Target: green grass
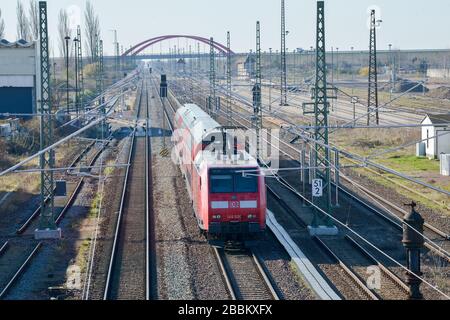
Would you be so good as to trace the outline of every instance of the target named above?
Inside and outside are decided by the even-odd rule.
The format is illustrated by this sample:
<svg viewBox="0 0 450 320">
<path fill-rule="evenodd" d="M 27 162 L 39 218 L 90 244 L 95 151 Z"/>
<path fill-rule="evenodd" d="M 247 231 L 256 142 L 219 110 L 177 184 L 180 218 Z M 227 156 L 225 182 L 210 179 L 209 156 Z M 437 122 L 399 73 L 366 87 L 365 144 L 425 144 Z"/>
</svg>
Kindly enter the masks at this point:
<svg viewBox="0 0 450 320">
<path fill-rule="evenodd" d="M 87 263 L 88 253 L 90 245 L 91 239 L 84 239 L 79 249 L 79 251 L 76 260 L 76 266 L 77 264 L 80 268 L 82 273 L 86 272 L 87 270 Z"/>
<path fill-rule="evenodd" d="M 99 212 L 99 207 L 103 197 L 101 194 L 96 194 L 95 198 L 93 200 L 91 207 L 89 211 L 88 217 L 91 218 L 96 218 Z"/>
<path fill-rule="evenodd" d="M 422 109 L 426 108 L 431 105 L 438 108 L 450 108 L 450 101 L 443 99 L 435 99 L 428 96 L 424 96 L 420 93 L 410 93 L 396 99 L 392 104 L 392 106 L 398 106 L 405 107 L 413 109 Z M 353 95 L 357 96 L 364 101 L 367 101 L 367 90 L 359 88 L 353 88 Z M 383 104 L 389 102 L 391 98 L 390 92 L 379 91 L 379 100 L 380 104 Z M 344 87 L 340 87 L 340 89 L 350 95 L 352 95 L 352 88 Z M 392 98 L 398 97 L 399 93 L 393 93 Z"/>
<path fill-rule="evenodd" d="M 430 171 L 438 173 L 440 169 L 440 165 L 439 161 L 435 160 L 430 160 L 425 157 L 417 157 L 413 155 L 394 155 L 387 158 L 379 161 L 382 163 L 389 166 L 392 169 L 404 172 L 425 171 Z"/>
</svg>

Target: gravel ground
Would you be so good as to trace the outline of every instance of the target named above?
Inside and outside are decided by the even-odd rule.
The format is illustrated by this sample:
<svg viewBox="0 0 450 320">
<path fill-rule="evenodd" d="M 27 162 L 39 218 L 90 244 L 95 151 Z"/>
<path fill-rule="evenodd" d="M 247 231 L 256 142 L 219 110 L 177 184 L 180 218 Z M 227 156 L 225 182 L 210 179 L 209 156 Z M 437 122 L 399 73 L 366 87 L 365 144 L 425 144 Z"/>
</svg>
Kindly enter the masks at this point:
<svg viewBox="0 0 450 320">
<path fill-rule="evenodd" d="M 89 210 L 97 190 L 97 180 L 93 179 L 85 179 L 85 182 L 73 205 L 66 214 L 60 226 L 63 231 L 63 238 L 57 242 L 47 241 L 35 257 L 30 265 L 17 283 L 11 290 L 6 298 L 12 300 L 46 300 L 51 298 L 68 299 L 75 299 L 80 297 L 82 288 L 82 282 L 84 267 L 82 261 L 76 261 L 81 247 L 86 245 L 89 240 L 90 232 L 90 227 L 87 223 Z M 109 152 L 105 150 L 104 155 L 107 160 Z M 53 287 L 57 290 L 49 290 L 49 287 Z M 97 160 L 98 165 L 101 160 Z M 96 151 L 92 150 L 92 154 Z"/>
<path fill-rule="evenodd" d="M 401 232 L 380 219 L 368 213 L 366 209 L 354 202 L 341 198 L 341 207 L 334 212 L 339 219 L 347 223 L 375 245 L 401 263 L 405 265 L 405 253 L 401 243 Z M 422 261 L 424 277 L 431 280 L 446 292 L 450 292 L 449 283 L 449 271 L 447 265 L 443 264 L 441 259 L 436 259 L 428 250 L 424 250 Z M 357 181 L 395 203 L 401 204 L 410 202 L 411 200 L 399 195 L 394 189 L 390 189 L 380 186 L 361 177 Z M 450 220 L 445 214 L 419 206 L 418 209 L 429 223 L 438 227 L 447 232 L 448 232 L 450 224 Z M 351 286 L 346 285 L 340 286 L 336 278 L 335 284 L 337 288 L 344 288 L 343 294 L 345 298 L 350 299 L 359 297 L 350 291 Z M 300 191 L 299 174 L 290 174 L 288 181 Z M 438 294 L 422 285 L 425 292 L 425 297 L 431 299 L 443 298 Z M 308 223 L 311 218 L 310 210 L 306 209 L 299 212 Z M 301 246 L 308 252 L 309 247 L 314 248 L 309 256 L 313 257 L 317 250 L 317 246 L 312 243 L 311 246 L 305 245 Z M 297 228 L 290 228 L 290 235 L 295 238 L 299 235 L 302 231 Z M 281 137 L 287 144 L 294 137 L 287 134 Z M 382 260 L 384 264 L 396 270 L 395 265 L 390 261 Z M 292 150 L 280 144 L 281 150 L 292 154 Z M 340 274 L 336 270 L 330 273 L 330 278 Z M 298 208 L 298 200 L 295 199 L 293 208 Z M 302 239 L 298 242 L 309 243 L 306 239 Z M 285 166 L 290 167 L 295 167 L 299 165 L 287 165 Z M 398 276 L 403 272 L 397 270 Z M 325 269 L 330 269 L 329 265 Z M 323 266 L 320 267 L 325 270 Z"/>
<path fill-rule="evenodd" d="M 384 186 L 372 181 L 365 179 L 358 174 L 347 169 L 343 172 L 350 177 L 350 178 L 363 186 L 367 188 L 391 202 L 398 205 L 400 207 L 406 203 L 410 203 L 412 199 L 404 196 L 398 193 L 395 188 L 391 188 Z M 445 212 L 431 209 L 425 206 L 420 202 L 420 198 L 413 200 L 417 202 L 417 206 L 416 210 L 420 213 L 427 223 L 440 229 L 446 233 L 450 235 L 450 212 Z M 409 210 L 406 207 L 405 210 Z"/>
<path fill-rule="evenodd" d="M 156 227 L 158 298 L 166 300 L 192 299 L 201 300 L 224 300 L 229 298 L 217 264 L 208 244 L 200 235 L 184 180 L 180 170 L 169 158 L 163 158 L 159 155 L 162 148 L 162 137 L 152 137 L 153 170 L 153 202 L 156 221 Z M 151 110 L 152 128 L 158 128 L 162 126 L 161 104 L 157 101 L 151 101 Z M 170 137 L 166 141 L 170 144 Z"/>
<path fill-rule="evenodd" d="M 101 213 L 92 269 L 91 279 L 88 298 L 91 300 L 99 300 L 103 299 L 106 277 L 108 270 L 110 257 L 119 207 L 122 194 L 122 188 L 125 175 L 125 168 L 118 168 L 113 171 L 111 176 L 105 183 L 103 201 L 103 207 Z M 131 139 L 127 138 L 120 141 L 117 149 L 120 152 L 116 155 L 118 163 L 127 163 Z M 91 232 L 91 238 L 93 239 L 95 233 Z M 92 250 L 92 241 L 90 245 L 90 250 Z"/>
<path fill-rule="evenodd" d="M 311 289 L 304 282 L 296 269 L 290 262 L 290 258 L 288 255 L 271 233 L 267 232 L 265 239 L 260 242 L 257 247 L 258 252 L 266 267 L 269 271 L 276 285 L 278 291 L 280 292 L 283 299 L 292 300 L 309 300 L 316 299 L 315 295 Z M 227 120 L 225 119 L 219 118 L 219 122 Z"/>
<path fill-rule="evenodd" d="M 264 240 L 259 242 L 256 248 L 259 256 L 269 272 L 276 286 L 276 289 L 281 295 L 280 299 L 289 300 L 313 300 L 317 299 L 314 293 L 305 282 L 294 264 L 290 262 L 290 257 L 281 246 L 276 238 L 269 232 L 267 232 Z"/>
</svg>

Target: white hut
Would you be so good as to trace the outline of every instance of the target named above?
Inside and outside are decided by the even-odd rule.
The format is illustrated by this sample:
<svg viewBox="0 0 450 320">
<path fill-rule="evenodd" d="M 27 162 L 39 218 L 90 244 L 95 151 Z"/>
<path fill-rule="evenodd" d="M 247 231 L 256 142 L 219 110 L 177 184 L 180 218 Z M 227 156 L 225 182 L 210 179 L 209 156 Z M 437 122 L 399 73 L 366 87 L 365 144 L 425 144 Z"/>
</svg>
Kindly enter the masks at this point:
<svg viewBox="0 0 450 320">
<path fill-rule="evenodd" d="M 422 126 L 422 139 L 425 144 L 426 156 L 433 159 L 439 158 L 439 154 L 450 154 L 450 114 L 444 114 L 432 115 L 428 114 L 424 119 L 421 124 L 426 126 Z"/>
</svg>

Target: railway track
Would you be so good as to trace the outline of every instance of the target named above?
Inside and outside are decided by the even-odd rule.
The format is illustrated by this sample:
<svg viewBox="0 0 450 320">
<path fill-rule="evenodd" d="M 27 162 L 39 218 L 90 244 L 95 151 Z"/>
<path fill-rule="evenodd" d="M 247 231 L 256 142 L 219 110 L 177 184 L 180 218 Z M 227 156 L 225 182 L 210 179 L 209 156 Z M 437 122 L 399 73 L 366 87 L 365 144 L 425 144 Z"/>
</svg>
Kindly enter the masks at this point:
<svg viewBox="0 0 450 320">
<path fill-rule="evenodd" d="M 70 208 L 81 190 L 84 184 L 85 177 L 82 177 L 78 182 L 68 201 L 62 209 L 55 220 L 57 225 L 61 222 L 64 216 Z M 33 212 L 27 220 L 16 230 L 16 234 L 20 235 L 25 233 L 30 227 L 36 219 L 40 214 L 41 210 L 41 206 L 38 206 Z M 85 157 L 94 146 L 96 142 L 93 142 L 80 154 L 73 160 L 69 168 L 75 169 L 77 165 L 81 160 L 84 155 Z M 88 163 L 88 167 L 91 167 L 98 159 L 109 143 L 109 141 L 104 144 L 102 148 L 95 153 Z M 49 200 L 47 198 L 46 202 Z"/>
<path fill-rule="evenodd" d="M 149 112 L 148 87 L 145 79 L 139 96 L 138 111 L 138 117 L 132 138 L 128 160 L 130 165 L 127 167 L 120 207 L 118 215 L 104 293 L 104 300 L 147 300 L 151 299 L 150 250 L 151 241 L 150 228 L 153 217 L 150 203 L 151 193 L 151 171 L 150 140 L 148 134 L 150 128 L 147 120 L 145 127 L 145 137 L 138 136 L 137 126 L 138 119 L 148 119 Z"/>
<path fill-rule="evenodd" d="M 341 179 L 352 185 L 356 186 L 366 194 L 380 202 L 384 205 L 385 210 L 382 210 L 373 206 L 359 196 L 339 185 L 340 194 L 341 193 L 355 201 L 370 211 L 400 230 L 402 229 L 401 221 L 403 217 L 407 212 L 390 201 L 369 190 L 346 176 L 341 176 Z M 450 262 L 450 257 L 448 253 L 450 252 L 450 235 L 436 227 L 425 222 L 425 236 L 430 239 L 434 243 L 426 242 L 425 246 L 435 254 L 446 261 L 447 263 Z M 297 159 L 296 155 L 291 154 L 294 152 L 298 155 L 301 152 L 284 141 L 280 139 L 280 143 L 286 148 L 280 149 L 280 151 L 294 161 L 299 168 L 301 164 Z M 242 116 L 238 115 L 242 120 L 248 123 L 248 127 L 252 127 L 252 123 L 249 120 Z M 242 106 L 234 104 L 234 106 L 246 111 Z M 243 123 L 235 118 L 234 121 L 241 125 Z M 332 186 L 336 187 L 336 183 L 332 182 Z M 269 118 L 265 120 L 272 122 Z M 273 123 L 277 126 L 279 124 Z"/>
<path fill-rule="evenodd" d="M 365 249 L 354 239 L 350 236 L 346 234 L 345 238 L 353 247 L 363 255 L 370 261 L 372 265 L 377 266 L 384 275 L 386 277 L 399 289 L 405 294 L 409 296 L 410 290 L 409 286 L 388 268 L 386 267 L 378 260 Z"/>
<path fill-rule="evenodd" d="M 14 258 L 7 258 L 8 259 L 7 263 L 13 264 L 17 262 L 17 259 L 22 259 L 20 264 L 17 269 L 10 277 L 3 288 L 1 288 L 0 295 L 0 299 L 4 299 L 21 276 L 25 271 L 32 261 L 44 243 L 39 242 L 35 245 L 33 245 L 31 250 L 23 256 L 18 258 L 15 255 Z M 6 256 L 1 258 L 6 260 Z M 28 250 L 23 250 L 26 251 Z"/>
<path fill-rule="evenodd" d="M 398 297 L 403 297 L 407 295 L 409 290 L 402 280 L 394 274 L 386 267 L 372 256 L 368 251 L 352 242 L 352 248 L 358 252 L 374 265 L 379 267 L 383 274 L 385 281 L 390 282 L 397 289 Z M 395 222 L 396 218 L 402 218 L 401 214 L 394 217 L 390 210 L 384 212 L 363 200 L 358 196 L 353 194 L 341 186 L 338 187 L 340 191 L 367 209 L 390 223 L 401 229 L 401 223 Z M 301 220 L 291 208 L 285 203 L 281 197 L 277 194 L 268 185 L 268 191 L 286 211 L 288 215 L 296 221 L 300 226 L 305 227 L 305 222 Z M 351 275 L 351 269 L 344 265 L 345 272 L 356 282 L 360 281 L 358 285 L 368 298 L 375 299 L 380 299 L 380 296 L 372 290 L 368 289 L 358 276 Z M 448 236 L 439 229 L 427 224 L 425 227 L 428 232 L 433 232 L 445 242 L 448 241 Z M 436 248 L 435 244 L 427 244 L 427 247 L 435 253 L 448 260 L 448 256 Z M 378 196 L 378 200 L 383 201 L 386 205 L 390 205 L 404 215 L 405 212 L 387 200 Z M 328 253 L 333 256 L 333 259 L 338 261 L 342 267 L 342 262 L 331 249 L 327 247 Z M 295 159 L 292 153 L 282 152 L 292 159 L 300 167 L 300 162 Z M 277 174 L 277 179 L 287 185 L 291 185 L 284 179 Z M 295 149 L 292 145 L 288 145 L 291 152 Z M 355 182 L 346 177 L 344 179 L 351 183 Z M 244 120 L 250 123 L 245 117 L 239 116 Z M 236 117 L 234 120 L 241 126 L 242 122 L 236 121 Z M 297 196 L 296 192 L 291 192 Z M 352 240 L 346 238 L 348 242 Z M 372 196 L 376 194 L 371 192 Z M 284 144 L 288 144 L 280 140 Z M 323 241 L 321 245 L 323 248 Z"/>
<path fill-rule="evenodd" d="M 212 247 L 213 252 L 232 300 L 280 300 L 279 295 L 272 284 L 271 277 L 263 265 L 255 252 L 249 249 L 244 251 L 228 251 L 221 248 Z M 167 105 L 174 116 L 176 109 L 170 99 L 164 100 L 169 103 L 164 103 L 164 113 L 166 118 L 169 123 L 170 129 L 173 130 L 173 125 L 168 111 L 166 107 Z"/>
<path fill-rule="evenodd" d="M 227 286 L 230 295 L 233 300 L 280 300 L 279 296 L 272 284 L 271 278 L 260 262 L 256 254 L 250 250 L 242 251 L 230 252 L 220 248 L 213 247 L 214 254 L 216 258 L 223 277 Z"/>
<path fill-rule="evenodd" d="M 12 265 L 14 269 L 16 261 L 22 261 L 9 276 L 4 287 L 0 290 L 0 299 L 4 298 L 8 295 L 15 285 L 20 279 L 22 275 L 27 269 L 43 246 L 45 242 L 39 242 L 31 241 L 32 244 L 30 249 L 24 249 L 24 244 L 19 242 L 19 240 L 5 242 L 0 249 L 0 257 L 8 261 L 4 262 L 0 262 L 9 266 L 8 270 L 4 274 L 8 273 Z M 73 205 L 74 202 L 82 188 L 84 183 L 84 178 L 81 178 L 77 184 L 69 199 L 56 218 L 55 222 L 58 226 L 60 224 L 64 216 Z M 40 205 L 33 213 L 16 231 L 16 235 L 22 235 L 31 227 L 39 215 L 41 209 Z M 84 156 L 88 154 L 93 147 L 95 143 L 92 143 L 71 162 L 70 168 L 75 168 L 82 158 Z M 92 157 L 88 166 L 92 166 L 104 150 L 107 144 L 105 144 L 103 148 L 97 151 Z"/>
</svg>

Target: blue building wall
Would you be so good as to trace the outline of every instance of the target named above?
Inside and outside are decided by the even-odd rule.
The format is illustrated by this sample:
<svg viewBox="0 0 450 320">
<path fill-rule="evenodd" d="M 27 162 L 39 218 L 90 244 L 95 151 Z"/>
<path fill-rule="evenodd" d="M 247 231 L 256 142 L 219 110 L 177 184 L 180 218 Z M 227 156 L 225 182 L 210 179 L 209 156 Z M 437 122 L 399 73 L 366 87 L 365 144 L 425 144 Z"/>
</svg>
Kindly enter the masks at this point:
<svg viewBox="0 0 450 320">
<path fill-rule="evenodd" d="M 32 114 L 34 110 L 33 105 L 33 88 L 17 87 L 0 87 L 0 113 L 11 113 L 28 114 Z"/>
</svg>

